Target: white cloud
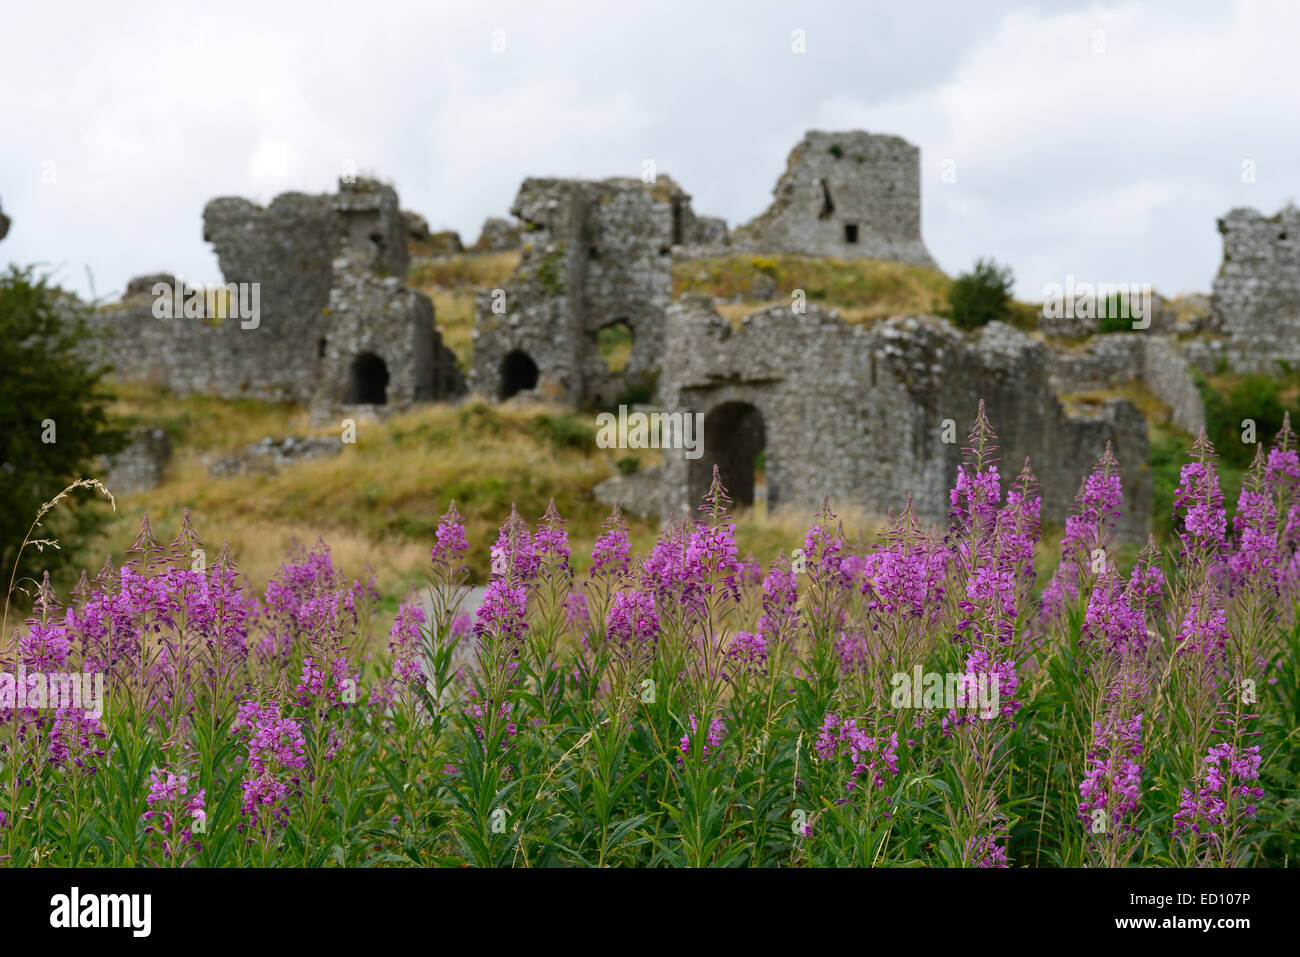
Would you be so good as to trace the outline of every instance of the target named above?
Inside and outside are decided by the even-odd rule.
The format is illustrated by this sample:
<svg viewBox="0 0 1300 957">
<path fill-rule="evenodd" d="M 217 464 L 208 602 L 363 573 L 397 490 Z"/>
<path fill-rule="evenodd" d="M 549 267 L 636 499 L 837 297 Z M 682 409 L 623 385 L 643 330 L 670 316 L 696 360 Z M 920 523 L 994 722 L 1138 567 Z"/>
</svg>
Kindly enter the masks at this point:
<svg viewBox="0 0 1300 957">
<path fill-rule="evenodd" d="M 157 2 L 135 6 L 127 28 L 102 4 L 48 4 L 16 11 L 0 72 L 0 108 L 7 148 L 0 152 L 0 199 L 15 223 L 0 258 L 63 264 L 62 281 L 84 291 L 83 266 L 92 267 L 100 292 L 121 289 L 132 275 L 165 268 L 196 277 L 216 275 L 216 259 L 201 238 L 201 208 L 211 197 L 235 194 L 266 202 L 282 190 L 328 191 L 346 161 L 395 181 L 405 205 L 472 241 L 484 216 L 504 213 L 525 175 L 636 175 L 647 157 L 694 195 L 696 210 L 740 223 L 763 209 L 789 148 L 807 128 L 864 128 L 901 135 L 922 147 L 923 231 L 933 254 L 952 273 L 989 254 L 1014 267 L 1022 296 L 1061 275 L 1147 277 L 1161 290 L 1208 289 L 1221 254 L 1213 219 L 1237 204 L 1272 211 L 1297 192 L 1300 131 L 1290 122 L 1300 71 L 1291 47 L 1300 29 L 1300 7 L 1244 1 L 1233 6 L 1051 3 L 923 4 L 873 10 L 852 2 L 798 9 L 770 2 L 718 7 L 672 0 L 649 7 L 610 8 L 598 3 L 421 5 L 342 2 L 278 5 L 238 0 L 202 12 Z M 808 54 L 790 54 L 790 30 L 808 30 Z M 1240 183 L 1241 162 L 1256 161 L 1258 183 Z M 491 53 L 493 29 L 506 30 L 507 53 Z M 939 180 L 944 159 L 956 163 L 957 183 Z M 41 183 L 45 161 L 57 162 L 58 183 Z M 1105 51 L 1094 53 L 1094 30 L 1104 30 Z"/>
</svg>

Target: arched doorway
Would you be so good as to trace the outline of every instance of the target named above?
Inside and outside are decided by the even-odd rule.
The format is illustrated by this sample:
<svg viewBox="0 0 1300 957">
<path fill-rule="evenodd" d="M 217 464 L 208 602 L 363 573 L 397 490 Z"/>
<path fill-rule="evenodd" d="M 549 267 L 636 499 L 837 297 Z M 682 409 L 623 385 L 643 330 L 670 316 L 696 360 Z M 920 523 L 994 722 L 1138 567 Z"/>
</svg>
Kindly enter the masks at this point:
<svg viewBox="0 0 1300 957">
<path fill-rule="evenodd" d="M 504 400 L 520 392 L 535 388 L 538 380 L 538 369 L 531 357 L 521 350 L 514 350 L 507 354 L 501 364 L 501 381 L 499 398 Z"/>
<path fill-rule="evenodd" d="M 691 462 L 691 481 L 692 501 L 698 503 L 709 488 L 714 463 L 718 465 L 721 479 L 735 505 L 749 507 L 755 503 L 756 476 L 766 445 L 765 424 L 761 412 L 754 406 L 745 402 L 733 401 L 720 404 L 705 416 L 702 457 Z"/>
<path fill-rule="evenodd" d="M 371 352 L 359 354 L 353 361 L 350 368 L 348 387 L 344 404 L 357 405 L 381 405 L 386 403 L 389 374 L 386 364 L 382 358 Z"/>
</svg>

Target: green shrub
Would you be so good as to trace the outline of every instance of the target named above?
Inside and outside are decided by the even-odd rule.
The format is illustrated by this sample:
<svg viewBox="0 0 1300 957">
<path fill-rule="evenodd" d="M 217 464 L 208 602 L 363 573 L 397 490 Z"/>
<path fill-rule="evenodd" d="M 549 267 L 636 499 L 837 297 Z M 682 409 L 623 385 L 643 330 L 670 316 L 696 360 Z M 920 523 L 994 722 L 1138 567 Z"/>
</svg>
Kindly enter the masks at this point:
<svg viewBox="0 0 1300 957">
<path fill-rule="evenodd" d="M 639 469 L 641 461 L 637 456 L 626 456 L 616 460 L 615 464 L 620 474 L 627 476 L 635 474 Z"/>
<path fill-rule="evenodd" d="M 76 349 L 85 336 L 88 307 L 28 269 L 11 268 L 0 276 L 0 465 L 5 472 L 0 487 L 0 571 L 7 583 L 20 547 L 39 509 L 79 477 L 100 477 L 99 456 L 119 451 L 125 443 L 125 432 L 109 419 L 102 379 L 108 368 L 92 366 Z M 56 571 L 71 559 L 75 546 L 99 528 L 107 513 L 99 505 L 83 508 L 72 502 L 50 513 L 32 537 L 59 540 L 60 548 L 26 549 L 16 576 L 38 576 L 42 570 Z"/>
<path fill-rule="evenodd" d="M 1108 298 L 1099 318 L 1098 330 L 1102 333 L 1127 332 L 1135 331 L 1133 324 L 1135 320 L 1123 297 L 1115 294 Z"/>
<path fill-rule="evenodd" d="M 980 258 L 972 271 L 961 275 L 953 282 L 948 294 L 949 307 L 945 315 L 961 329 L 974 329 L 996 320 L 1014 320 L 1011 291 L 1014 279 L 1010 267 L 999 266 L 995 260 Z"/>
<path fill-rule="evenodd" d="M 1229 391 L 1222 391 L 1202 378 L 1197 380 L 1205 402 L 1207 433 L 1223 460 L 1240 469 L 1248 468 L 1254 456 L 1256 445 L 1243 441 L 1243 420 L 1253 420 L 1256 442 L 1271 442 L 1281 427 L 1286 408 L 1280 399 L 1281 383 L 1278 379 L 1262 374 L 1244 375 Z M 1300 422 L 1300 410 L 1290 409 L 1292 416 Z"/>
<path fill-rule="evenodd" d="M 573 448 L 590 450 L 595 447 L 596 433 L 595 429 L 585 425 L 566 415 L 546 413 L 534 417 L 530 422 L 535 433 L 540 437 L 551 442 L 557 449 Z"/>
</svg>

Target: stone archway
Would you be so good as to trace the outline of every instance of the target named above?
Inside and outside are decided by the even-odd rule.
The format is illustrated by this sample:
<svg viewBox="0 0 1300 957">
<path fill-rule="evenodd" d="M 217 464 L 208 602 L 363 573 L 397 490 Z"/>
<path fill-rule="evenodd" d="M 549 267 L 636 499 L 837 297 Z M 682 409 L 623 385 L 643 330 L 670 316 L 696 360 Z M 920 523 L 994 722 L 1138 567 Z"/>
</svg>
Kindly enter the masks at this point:
<svg viewBox="0 0 1300 957">
<path fill-rule="evenodd" d="M 500 383 L 499 398 L 504 400 L 520 392 L 536 388 L 539 372 L 536 364 L 530 356 L 521 350 L 513 350 L 503 358 L 500 369 Z"/>
<path fill-rule="evenodd" d="M 348 385 L 344 403 L 350 405 L 381 405 L 387 403 L 387 389 L 389 382 L 389 372 L 385 361 L 373 352 L 366 352 L 358 355 L 352 362 L 349 370 Z"/>
<path fill-rule="evenodd" d="M 691 501 L 697 505 L 710 486 L 713 465 L 717 463 L 722 482 L 736 507 L 751 507 L 755 502 L 756 474 L 760 455 L 764 454 L 767 442 L 765 421 L 759 409 L 750 403 L 739 401 L 728 401 L 717 406 L 704 416 L 703 455 L 690 463 L 691 477 L 690 481 Z"/>
</svg>

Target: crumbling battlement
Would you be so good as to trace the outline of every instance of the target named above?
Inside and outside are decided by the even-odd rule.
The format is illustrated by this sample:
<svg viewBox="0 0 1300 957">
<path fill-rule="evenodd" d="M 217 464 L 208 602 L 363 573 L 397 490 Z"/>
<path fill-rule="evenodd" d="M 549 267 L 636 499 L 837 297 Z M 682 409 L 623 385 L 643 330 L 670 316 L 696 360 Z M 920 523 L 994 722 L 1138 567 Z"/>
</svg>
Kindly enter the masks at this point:
<svg viewBox="0 0 1300 957">
<path fill-rule="evenodd" d="M 504 399 L 523 392 L 571 405 L 612 402 L 632 389 L 649 389 L 658 373 L 665 311 L 672 298 L 672 250 L 697 228 L 687 195 L 670 178 L 660 175 L 653 184 L 620 178 L 602 180 L 526 179 L 510 211 L 524 223 L 522 257 L 518 269 L 503 289 L 478 293 L 474 353 L 473 389 L 487 398 Z M 602 329 L 624 325 L 632 340 L 624 368 L 612 372 L 597 348 Z"/>
<path fill-rule="evenodd" d="M 894 260 L 937 269 L 921 238 L 919 149 L 900 137 L 858 131 L 836 132 L 809 131 L 789 155 L 787 166 L 774 187 L 774 201 L 766 211 L 734 232 L 733 240 L 738 246 L 764 252 Z"/>
<path fill-rule="evenodd" d="M 1250 208 L 1235 208 L 1217 222 L 1224 246 L 1223 261 L 1213 286 L 1209 323 L 1211 329 L 1226 336 L 1226 360 L 1234 372 L 1278 372 L 1277 362 L 1300 363 L 1300 209 L 1290 204 L 1270 218 Z"/>
<path fill-rule="evenodd" d="M 265 208 L 238 197 L 214 198 L 204 210 L 204 237 L 212 243 L 231 296 L 229 309 L 211 309 L 219 300 L 206 296 L 202 315 L 186 314 L 184 289 L 179 297 L 154 290 L 159 282 L 170 286 L 173 277 L 162 274 L 133 279 L 121 303 L 96 312 L 89 348 L 124 378 L 159 382 L 177 394 L 201 393 L 311 403 L 315 410 L 353 404 L 401 403 L 463 392 L 463 384 L 434 327 L 431 301 L 402 285 L 409 262 L 406 222 L 393 189 L 373 179 L 341 180 L 338 194 L 317 196 L 291 192 L 278 196 Z M 256 283 L 258 315 L 251 321 L 237 314 L 232 306 Z"/>
<path fill-rule="evenodd" d="M 901 508 L 906 492 L 912 492 L 919 517 L 941 524 L 949 511 L 948 493 L 980 398 L 999 438 L 1003 482 L 1013 480 L 1027 455 L 1042 488 L 1044 520 L 1062 522 L 1084 478 L 1111 442 L 1123 470 L 1125 509 L 1121 533 L 1126 540 L 1145 540 L 1149 526 L 1151 485 L 1145 420 L 1128 400 L 1110 400 L 1091 416 L 1070 416 L 1056 398 L 1048 378 L 1048 348 L 1006 324 L 993 323 L 970 336 L 933 316 L 896 317 L 867 329 L 845 324 L 836 314 L 811 305 L 802 316 L 780 305 L 746 316 L 738 330 L 716 313 L 709 298 L 688 295 L 670 309 L 659 405 L 667 412 L 704 412 L 703 455 L 689 461 L 681 450 L 664 451 L 661 500 L 664 518 L 686 514 L 705 491 L 714 462 L 738 504 L 754 501 L 754 460 L 765 451 L 768 504 L 814 508 L 824 495 L 881 512 Z M 945 420 L 950 420 L 954 441 L 944 442 Z"/>
</svg>

